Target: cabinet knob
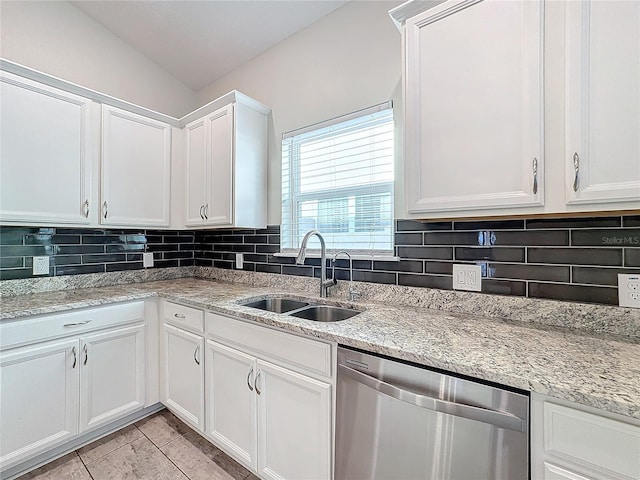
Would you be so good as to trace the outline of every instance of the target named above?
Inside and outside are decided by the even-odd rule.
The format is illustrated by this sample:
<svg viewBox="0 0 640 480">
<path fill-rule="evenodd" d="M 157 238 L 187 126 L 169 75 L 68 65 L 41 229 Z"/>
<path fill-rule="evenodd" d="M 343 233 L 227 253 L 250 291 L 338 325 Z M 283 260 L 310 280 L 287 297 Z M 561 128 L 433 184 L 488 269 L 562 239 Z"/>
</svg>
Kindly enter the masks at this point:
<svg viewBox="0 0 640 480">
<path fill-rule="evenodd" d="M 574 167 L 575 173 L 574 177 L 573 188 L 574 192 L 577 192 L 579 188 L 579 163 L 580 159 L 578 153 L 574 151 L 573 160 Z"/>
<path fill-rule="evenodd" d="M 534 157 L 532 162 L 533 184 L 533 193 L 534 195 L 538 193 L 538 162 L 537 158 Z"/>
</svg>

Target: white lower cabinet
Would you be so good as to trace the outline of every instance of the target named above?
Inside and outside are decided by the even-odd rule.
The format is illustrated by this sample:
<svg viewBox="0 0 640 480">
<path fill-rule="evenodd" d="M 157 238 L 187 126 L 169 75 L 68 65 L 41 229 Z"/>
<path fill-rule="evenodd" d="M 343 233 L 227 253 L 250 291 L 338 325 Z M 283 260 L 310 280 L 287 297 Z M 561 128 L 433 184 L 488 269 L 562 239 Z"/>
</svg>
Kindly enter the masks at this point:
<svg viewBox="0 0 640 480">
<path fill-rule="evenodd" d="M 145 404 L 145 356 L 144 325 L 118 329 L 86 337 L 81 339 L 81 399 L 80 406 L 81 432 L 102 426 L 127 414 L 143 408 Z"/>
<path fill-rule="evenodd" d="M 630 418 L 623 417 L 576 404 L 532 393 L 531 412 L 531 480 L 614 480 L 640 480 L 640 421 Z"/>
<path fill-rule="evenodd" d="M 332 477 L 330 448 L 331 442 L 331 385 L 266 362 L 258 360 L 255 385 L 258 401 L 258 474 L 265 479 L 328 479 Z"/>
<path fill-rule="evenodd" d="M 317 480 L 333 478 L 332 434 L 333 430 L 333 388 L 335 384 L 330 363 L 336 350 L 332 345 L 207 312 L 207 332 L 205 366 L 207 437 L 232 456 L 263 479 L 310 479 Z"/>
<path fill-rule="evenodd" d="M 162 360 L 163 364 L 161 370 L 162 379 L 161 394 L 162 402 L 174 413 L 200 431 L 204 431 L 204 365 L 202 360 L 204 356 L 204 341 L 203 337 L 168 324 L 164 324 L 162 336 Z"/>
<path fill-rule="evenodd" d="M 35 346 L 30 346 L 0 353 L 0 463 L 3 467 L 15 464 L 63 443 L 78 434 L 79 350 L 79 342 L 76 338 L 45 343 Z"/>
<path fill-rule="evenodd" d="M 7 321 L 0 325 L 0 466 L 3 471 L 74 439 L 79 435 L 98 428 L 145 407 L 147 378 L 146 374 L 144 310 L 143 301 L 69 313 Z M 129 326 L 115 326 L 124 323 L 136 323 Z"/>
<path fill-rule="evenodd" d="M 206 345 L 207 425 L 206 434 L 240 462 L 256 471 L 258 466 L 257 459 L 257 397 L 254 386 L 256 369 L 256 358 L 237 350 L 207 339 Z"/>
</svg>

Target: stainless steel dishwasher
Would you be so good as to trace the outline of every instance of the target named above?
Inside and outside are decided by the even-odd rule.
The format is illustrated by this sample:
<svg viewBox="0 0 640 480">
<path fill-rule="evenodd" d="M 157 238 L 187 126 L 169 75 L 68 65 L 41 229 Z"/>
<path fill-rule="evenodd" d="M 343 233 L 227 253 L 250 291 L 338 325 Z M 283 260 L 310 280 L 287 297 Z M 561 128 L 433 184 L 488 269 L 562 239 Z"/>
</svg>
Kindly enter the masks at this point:
<svg viewBox="0 0 640 480">
<path fill-rule="evenodd" d="M 491 479 L 526 480 L 529 476 L 528 427 L 529 399 L 526 395 L 340 347 L 338 351 L 337 414 L 336 423 L 336 480 L 343 480 L 472 480 Z"/>
</svg>

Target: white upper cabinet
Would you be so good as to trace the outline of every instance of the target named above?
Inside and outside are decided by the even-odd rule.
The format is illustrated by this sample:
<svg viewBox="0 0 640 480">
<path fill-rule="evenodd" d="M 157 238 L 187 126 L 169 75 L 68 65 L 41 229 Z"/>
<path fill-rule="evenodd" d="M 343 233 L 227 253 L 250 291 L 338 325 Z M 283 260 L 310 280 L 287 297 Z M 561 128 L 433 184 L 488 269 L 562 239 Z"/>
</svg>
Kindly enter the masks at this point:
<svg viewBox="0 0 640 480">
<path fill-rule="evenodd" d="M 0 73 L 0 221 L 25 224 L 55 223 L 60 224 L 89 224 L 95 207 L 91 185 L 92 167 L 91 132 L 90 100 L 5 72 Z"/>
<path fill-rule="evenodd" d="M 543 2 L 532 0 L 497 1 L 493 0 L 450 0 L 407 19 L 404 31 L 405 53 L 405 187 L 408 212 L 436 216 L 454 216 L 479 210 L 503 213 L 506 208 L 540 206 L 544 203 L 543 114 L 542 76 L 543 68 Z"/>
<path fill-rule="evenodd" d="M 266 172 L 267 150 L 267 121 L 270 110 L 257 102 L 237 92 L 233 92 L 233 102 L 205 116 L 187 124 L 185 128 L 186 144 L 187 191 L 186 226 L 191 227 L 240 227 L 261 228 L 266 226 Z"/>
<path fill-rule="evenodd" d="M 100 223 L 107 225 L 144 227 L 168 227 L 170 223 L 170 171 L 171 149 L 171 128 L 168 124 L 113 107 L 103 105 L 102 124 L 102 145 Z"/>
<path fill-rule="evenodd" d="M 233 176 L 233 105 L 228 105 L 186 126 L 187 142 L 187 196 L 188 200 L 187 211 L 187 225 L 193 226 L 208 225 L 221 225 L 230 226 L 233 222 L 232 200 L 231 196 Z"/>
<path fill-rule="evenodd" d="M 204 223 L 204 208 L 207 201 L 207 139 L 205 123 L 206 118 L 201 118 L 187 125 L 184 130 L 186 141 L 186 161 L 187 179 L 186 202 L 187 209 L 185 225 L 199 225 Z"/>
<path fill-rule="evenodd" d="M 604 204 L 612 202 L 629 202 L 629 208 L 640 208 L 640 1 L 581 1 L 566 3 L 566 180 L 567 204 Z"/>
</svg>

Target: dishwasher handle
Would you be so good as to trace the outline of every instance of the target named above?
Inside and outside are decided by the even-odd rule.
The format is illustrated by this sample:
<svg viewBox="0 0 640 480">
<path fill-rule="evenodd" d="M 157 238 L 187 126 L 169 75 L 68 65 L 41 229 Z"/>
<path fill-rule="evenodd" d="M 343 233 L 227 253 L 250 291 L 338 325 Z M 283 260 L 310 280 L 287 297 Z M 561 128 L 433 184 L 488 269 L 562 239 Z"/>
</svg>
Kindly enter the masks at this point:
<svg viewBox="0 0 640 480">
<path fill-rule="evenodd" d="M 355 381 L 383 394 L 412 405 L 438 412 L 491 424 L 497 427 L 521 432 L 525 432 L 525 421 L 516 415 L 489 409 L 439 399 L 405 390 L 341 364 L 338 364 L 339 372 Z"/>
</svg>

